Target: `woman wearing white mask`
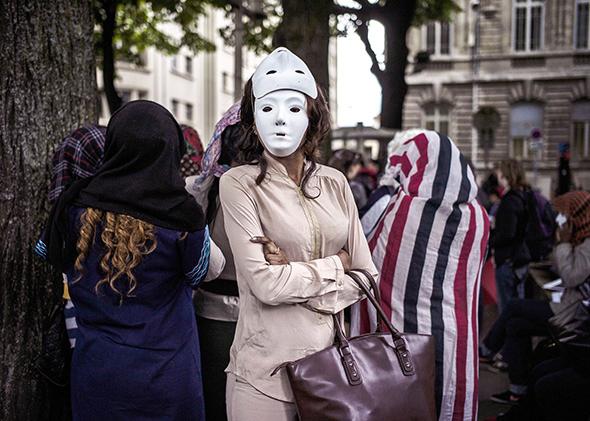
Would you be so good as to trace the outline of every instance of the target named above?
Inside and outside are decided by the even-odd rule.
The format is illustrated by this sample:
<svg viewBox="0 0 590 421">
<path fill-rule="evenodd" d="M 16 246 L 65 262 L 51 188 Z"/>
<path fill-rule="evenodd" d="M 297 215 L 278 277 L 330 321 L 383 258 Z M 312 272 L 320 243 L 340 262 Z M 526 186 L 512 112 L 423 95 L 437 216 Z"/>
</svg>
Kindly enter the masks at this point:
<svg viewBox="0 0 590 421">
<path fill-rule="evenodd" d="M 332 315 L 362 298 L 358 287 L 344 272 L 351 269 L 364 269 L 377 276 L 358 216 L 353 196 L 345 177 L 337 170 L 315 163 L 318 146 L 329 131 L 329 112 L 325 101 L 305 63 L 285 48 L 278 48 L 262 62 L 246 85 L 241 107 L 241 121 L 246 132 L 242 150 L 242 160 L 251 164 L 233 168 L 222 176 L 220 182 L 220 196 L 226 224 L 226 231 L 234 257 L 240 296 L 240 314 L 228 365 L 227 399 L 228 419 L 236 421 L 295 420 L 297 416 L 292 394 L 285 371 L 281 368 L 272 376 L 273 371 L 284 362 L 296 360 L 331 345 L 334 334 Z"/>
</svg>

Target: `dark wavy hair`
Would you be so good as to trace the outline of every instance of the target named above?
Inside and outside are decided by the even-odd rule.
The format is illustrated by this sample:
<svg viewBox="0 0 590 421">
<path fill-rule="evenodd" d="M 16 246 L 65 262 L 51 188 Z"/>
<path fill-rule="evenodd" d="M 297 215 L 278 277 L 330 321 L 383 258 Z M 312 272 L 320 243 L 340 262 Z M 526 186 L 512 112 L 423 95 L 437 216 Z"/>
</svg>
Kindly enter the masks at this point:
<svg viewBox="0 0 590 421">
<path fill-rule="evenodd" d="M 220 155 L 217 161 L 218 164 L 222 164 L 230 166 L 234 163 L 235 158 L 239 153 L 239 143 L 240 145 L 242 134 L 241 125 L 239 122 L 225 128 L 221 134 L 221 148 Z M 206 211 L 206 216 L 208 224 L 211 224 L 214 219 L 215 219 L 218 208 L 217 199 L 219 195 L 219 177 L 214 177 L 214 179 L 208 194 L 208 207 Z"/>
<path fill-rule="evenodd" d="M 312 199 L 318 198 L 319 194 L 312 196 L 306 190 L 306 185 L 312 175 L 316 170 L 319 157 L 319 147 L 329 134 L 330 130 L 330 112 L 324 94 L 318 85 L 318 97 L 314 99 L 306 95 L 307 103 L 307 113 L 309 120 L 308 127 L 304 135 L 304 140 L 300 148 L 303 152 L 305 157 L 311 164 L 303 177 L 300 187 L 305 197 Z M 260 166 L 260 173 L 256 179 L 256 184 L 260 185 L 267 175 L 267 162 L 263 155 L 264 149 L 255 130 L 254 109 L 254 99 L 252 89 L 252 79 L 250 78 L 245 85 L 240 111 L 243 134 L 238 157 L 238 161 L 243 164 L 251 164 Z"/>
</svg>

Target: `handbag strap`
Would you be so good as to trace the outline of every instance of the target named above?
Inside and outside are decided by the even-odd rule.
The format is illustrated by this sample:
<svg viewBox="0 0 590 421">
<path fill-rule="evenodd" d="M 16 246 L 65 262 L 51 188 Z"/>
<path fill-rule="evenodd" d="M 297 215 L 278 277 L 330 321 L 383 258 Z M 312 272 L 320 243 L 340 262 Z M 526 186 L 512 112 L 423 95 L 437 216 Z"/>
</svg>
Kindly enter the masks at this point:
<svg viewBox="0 0 590 421">
<path fill-rule="evenodd" d="M 381 317 L 382 321 L 391 333 L 393 340 L 394 348 L 400 364 L 403 374 L 407 376 L 415 374 L 415 370 L 410 353 L 407 347 L 406 343 L 401 334 L 392 324 L 379 303 L 369 289 L 356 273 L 352 271 L 347 273 L 357 284 L 363 291 L 368 299 L 375 308 Z"/>
<path fill-rule="evenodd" d="M 374 278 L 367 270 L 363 269 L 354 269 L 346 273 L 349 274 L 354 271 L 362 273 L 367 279 L 369 283 L 374 296 L 377 302 L 381 305 L 381 296 L 379 288 Z M 381 332 L 385 331 L 385 328 L 382 326 L 385 326 L 384 320 L 380 313 L 376 313 L 377 320 L 376 331 Z M 358 283 L 358 279 L 354 281 Z"/>
</svg>

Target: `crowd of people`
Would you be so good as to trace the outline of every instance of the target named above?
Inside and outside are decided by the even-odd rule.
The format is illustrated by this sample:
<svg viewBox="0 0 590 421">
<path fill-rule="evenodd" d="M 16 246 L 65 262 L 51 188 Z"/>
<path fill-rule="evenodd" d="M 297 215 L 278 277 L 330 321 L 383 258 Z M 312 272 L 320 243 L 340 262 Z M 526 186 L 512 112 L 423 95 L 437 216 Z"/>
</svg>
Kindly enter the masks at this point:
<svg viewBox="0 0 590 421">
<path fill-rule="evenodd" d="M 333 344 L 336 327 L 333 316 L 345 311 L 351 335 L 373 332 L 379 319 L 349 271 L 359 271 L 377 282 L 384 314 L 401 332 L 430 335 L 435 339 L 434 378 L 436 417 L 440 420 L 471 420 L 477 418 L 479 364 L 506 364 L 511 388 L 496 397 L 499 401 L 517 404 L 506 417 L 538 419 L 583 419 L 589 415 L 581 395 L 590 385 L 590 376 L 563 352 L 532 367 L 532 336 L 549 335 L 548 320 L 587 298 L 582 290 L 590 273 L 590 193 L 572 192 L 556 198 L 549 206 L 567 220 L 554 230 L 558 242 L 552 251 L 554 232 L 546 233 L 545 243 L 530 233 L 549 224 L 543 211 L 532 215 L 533 205 L 546 204 L 531 191 L 519 162 L 505 161 L 480 189 L 469 162 L 448 136 L 429 130 L 400 131 L 388 145 L 388 159 L 383 165 L 347 149 L 335 150 L 327 165 L 319 164 L 319 147 L 331 128 L 327 102 L 304 61 L 282 47 L 265 58 L 245 85 L 243 98 L 222 115 L 205 150 L 195 129 L 179 125 L 169 111 L 152 101 L 129 101 L 112 116 L 107 127 L 85 126 L 72 132 L 55 151 L 49 201 L 53 207 L 35 251 L 63 273 L 66 325 L 73 350 L 70 375 L 71 415 L 74 420 L 146 419 L 262 421 L 298 419 L 297 407 L 284 364 L 313 354 Z M 560 304 L 529 297 L 524 294 L 529 262 L 552 256 L 565 288 Z M 479 340 L 478 313 L 482 274 L 489 255 L 495 260 L 499 317 L 483 341 Z"/>
</svg>

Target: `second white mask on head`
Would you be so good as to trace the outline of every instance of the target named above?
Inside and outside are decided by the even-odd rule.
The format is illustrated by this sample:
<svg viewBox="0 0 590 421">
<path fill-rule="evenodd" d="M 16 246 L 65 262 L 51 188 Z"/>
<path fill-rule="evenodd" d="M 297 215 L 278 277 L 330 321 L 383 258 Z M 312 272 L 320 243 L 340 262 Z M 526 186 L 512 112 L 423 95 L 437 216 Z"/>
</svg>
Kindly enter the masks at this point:
<svg viewBox="0 0 590 421">
<path fill-rule="evenodd" d="M 292 90 L 277 90 L 255 100 L 254 107 L 255 124 L 259 136 L 266 150 L 276 157 L 287 157 L 297 151 L 301 144 L 309 123 L 306 105 L 306 97 L 303 93 Z"/>
</svg>

